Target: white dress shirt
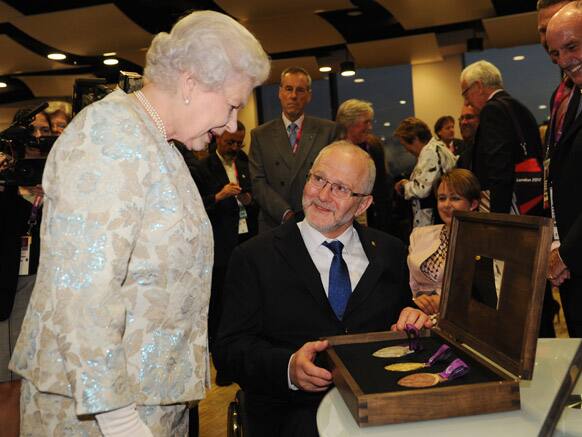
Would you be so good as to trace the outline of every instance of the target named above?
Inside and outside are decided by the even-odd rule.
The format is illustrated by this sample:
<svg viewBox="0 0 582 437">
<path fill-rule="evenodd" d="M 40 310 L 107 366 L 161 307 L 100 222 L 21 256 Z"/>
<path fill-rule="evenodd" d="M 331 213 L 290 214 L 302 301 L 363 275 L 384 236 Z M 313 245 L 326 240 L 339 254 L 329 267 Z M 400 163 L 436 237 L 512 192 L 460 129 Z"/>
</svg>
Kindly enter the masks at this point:
<svg viewBox="0 0 582 437">
<path fill-rule="evenodd" d="M 357 232 L 352 225 L 342 234 L 333 240 L 326 237 L 314 228 L 305 220 L 303 221 L 297 224 L 307 250 L 319 273 L 326 295 L 329 295 L 329 273 L 333 257 L 333 253 L 322 243 L 337 240 L 344 245 L 342 256 L 348 268 L 352 291 L 355 289 L 369 263 L 368 259 L 364 251 Z"/>
<path fill-rule="evenodd" d="M 364 251 L 358 234 L 354 227 L 350 226 L 347 230 L 335 239 L 330 239 L 326 237 L 314 228 L 305 220 L 297 224 L 306 248 L 320 275 L 326 295 L 329 296 L 329 275 L 333 254 L 326 246 L 323 246 L 323 242 L 338 240 L 344 245 L 342 252 L 342 256 L 348 268 L 351 286 L 353 292 L 364 273 L 369 263 L 369 261 Z M 298 390 L 298 387 L 292 384 L 290 377 L 290 364 L 294 354 L 289 359 L 288 370 L 288 387 L 292 390 Z"/>
<path fill-rule="evenodd" d="M 285 129 L 288 136 L 290 135 L 289 129 L 289 125 L 294 122 L 297 126 L 297 132 L 301 131 L 305 116 L 303 113 L 298 119 L 293 122 L 286 117 L 284 113 L 282 113 L 282 119 L 285 126 Z"/>
</svg>

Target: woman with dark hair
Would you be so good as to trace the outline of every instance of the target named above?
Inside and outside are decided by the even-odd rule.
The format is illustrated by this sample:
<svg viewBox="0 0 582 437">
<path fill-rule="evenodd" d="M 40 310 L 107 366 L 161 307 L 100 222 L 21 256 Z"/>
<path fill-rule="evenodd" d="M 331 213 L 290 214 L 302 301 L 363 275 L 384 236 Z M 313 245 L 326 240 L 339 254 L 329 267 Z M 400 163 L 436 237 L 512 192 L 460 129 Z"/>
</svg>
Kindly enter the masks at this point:
<svg viewBox="0 0 582 437">
<path fill-rule="evenodd" d="M 478 208 L 480 196 L 480 185 L 474 174 L 464 169 L 454 169 L 442 175 L 435 185 L 435 194 L 437 198 L 437 207 L 439 215 L 444 224 L 414 228 L 410 236 L 409 254 L 407 259 L 410 273 L 410 285 L 414 301 L 421 310 L 428 314 L 436 314 L 439 310 L 440 299 L 445 263 L 447 255 L 452 215 L 455 210 L 464 211 L 474 211 Z"/>
<path fill-rule="evenodd" d="M 439 118 L 436 122 L 434 128 L 435 137 L 443 142 L 452 153 L 458 156 L 462 153 L 464 149 L 464 142 L 454 137 L 455 133 L 454 129 L 455 121 L 453 117 L 449 115 L 446 115 Z"/>
</svg>

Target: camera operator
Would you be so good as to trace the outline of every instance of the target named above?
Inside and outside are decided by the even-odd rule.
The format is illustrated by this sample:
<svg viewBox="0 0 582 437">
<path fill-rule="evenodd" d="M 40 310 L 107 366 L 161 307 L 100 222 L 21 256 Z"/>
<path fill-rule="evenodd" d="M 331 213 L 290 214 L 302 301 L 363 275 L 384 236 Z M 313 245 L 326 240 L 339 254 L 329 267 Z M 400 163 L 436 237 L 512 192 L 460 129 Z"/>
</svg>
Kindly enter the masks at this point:
<svg viewBox="0 0 582 437">
<path fill-rule="evenodd" d="M 8 363 L 16 342 L 35 281 L 40 249 L 39 233 L 43 194 L 42 186 L 35 184 L 31 179 L 32 185 L 18 185 L 26 182 L 25 178 L 16 177 L 12 183 L 2 185 L 0 192 L 0 423 L 6 424 L 5 435 L 18 435 L 19 419 L 20 377 L 8 370 Z M 10 142 L 11 147 L 2 156 L 1 170 L 6 171 L 21 164 L 46 158 L 48 151 L 46 137 L 51 135 L 49 120 L 45 112 L 39 112 L 26 128 L 27 135 Z M 31 113 L 32 108 L 24 108 L 15 113 L 14 120 L 19 120 L 25 115 Z M 39 173 L 35 179 L 41 179 Z"/>
</svg>

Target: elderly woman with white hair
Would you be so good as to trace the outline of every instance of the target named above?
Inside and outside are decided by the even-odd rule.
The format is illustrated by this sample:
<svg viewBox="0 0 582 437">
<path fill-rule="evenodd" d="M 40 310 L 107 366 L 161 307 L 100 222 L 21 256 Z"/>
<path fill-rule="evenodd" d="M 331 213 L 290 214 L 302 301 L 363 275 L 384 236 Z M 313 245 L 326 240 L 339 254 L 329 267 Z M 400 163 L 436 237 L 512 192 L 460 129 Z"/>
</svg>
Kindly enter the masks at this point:
<svg viewBox="0 0 582 437">
<path fill-rule="evenodd" d="M 179 140 L 191 150 L 203 150 L 214 135 L 236 131 L 238 110 L 244 105 L 253 88 L 268 78 L 269 61 L 259 42 L 241 25 L 223 14 L 205 11 L 192 13 L 176 23 L 170 33 L 160 33 L 154 38 L 147 54 L 144 88 L 128 96 L 120 89 L 84 109 L 64 131 L 48 156 L 44 177 L 45 201 L 40 265 L 33 294 L 10 367 L 24 377 L 21 399 L 21 435 L 40 436 L 82 435 L 87 436 L 185 436 L 189 425 L 186 403 L 204 398 L 210 375 L 207 339 L 207 317 L 213 254 L 212 229 L 196 187 L 181 156 L 170 140 Z"/>
<path fill-rule="evenodd" d="M 374 115 L 374 111 L 371 103 L 363 100 L 355 99 L 348 99 L 341 104 L 337 111 L 336 120 L 338 124 L 341 138 L 346 140 L 368 152 L 376 166 L 376 177 L 374 187 L 372 191 L 373 203 L 363 215 L 356 219 L 361 223 L 386 232 L 392 232 L 391 221 L 392 185 L 386 170 L 384 149 L 381 140 L 372 134 L 372 127 Z"/>
</svg>

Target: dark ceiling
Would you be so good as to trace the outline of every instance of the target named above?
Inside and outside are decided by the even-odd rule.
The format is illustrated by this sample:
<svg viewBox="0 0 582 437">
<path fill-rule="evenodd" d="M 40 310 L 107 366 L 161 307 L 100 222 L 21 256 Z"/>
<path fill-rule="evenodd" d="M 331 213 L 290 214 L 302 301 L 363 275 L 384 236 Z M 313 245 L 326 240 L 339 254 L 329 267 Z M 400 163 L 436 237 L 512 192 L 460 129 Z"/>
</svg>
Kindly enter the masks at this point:
<svg viewBox="0 0 582 437">
<path fill-rule="evenodd" d="M 229 12 L 235 9 L 233 0 L 202 1 L 170 0 L 124 0 L 120 1 L 88 0 L 0 0 L 0 38 L 5 37 L 22 48 L 37 55 L 45 61 L 47 54 L 55 51 L 65 53 L 68 59 L 36 68 L 31 62 L 24 71 L 17 67 L 0 69 L 0 80 L 9 86 L 0 89 L 0 104 L 40 97 L 27 83 L 27 78 L 33 77 L 92 76 L 115 80 L 120 69 L 141 72 L 143 53 L 139 56 L 123 57 L 123 50 L 117 56 L 120 62 L 114 68 L 103 65 L 103 53 L 93 48 L 84 53 L 74 52 L 67 46 L 57 46 L 49 33 L 32 31 L 29 23 L 27 31 L 20 23 L 28 23 L 35 16 L 42 18 L 41 26 L 46 25 L 49 30 L 53 24 L 50 19 L 60 17 L 63 12 L 89 11 L 96 7 L 113 6 L 134 23 L 136 27 L 152 35 L 162 31 L 167 31 L 178 18 L 191 10 L 206 9 L 229 13 L 256 33 L 255 29 L 263 28 L 269 24 L 270 17 L 237 16 Z M 445 19 L 435 20 L 446 24 L 423 26 L 404 26 L 386 6 L 391 1 L 355 0 L 335 1 L 342 8 L 336 9 L 313 10 L 321 3 L 327 5 L 333 2 L 311 1 L 308 13 L 310 20 L 315 15 L 324 21 L 323 27 L 331 26 L 330 30 L 335 35 L 333 44 L 316 44 L 303 43 L 296 47 L 289 42 L 292 32 L 278 29 L 280 33 L 289 32 L 289 36 L 277 47 L 269 48 L 269 42 L 283 36 L 272 30 L 260 38 L 273 60 L 303 57 L 319 57 L 354 44 L 420 35 L 433 34 L 437 36 L 459 34 L 473 36 L 483 34 L 484 30 L 482 18 L 503 17 L 535 11 L 536 0 L 480 0 L 490 6 L 487 15 L 464 14 L 472 19 L 449 22 Z M 475 0 L 458 1 L 452 1 L 454 7 L 475 7 Z M 73 21 L 70 30 L 79 34 L 76 40 L 80 41 L 85 37 Z M 117 31 L 104 22 L 101 31 L 105 33 Z M 264 4 L 264 0 L 245 0 L 260 6 Z M 452 12 L 443 8 L 442 15 Z M 3 8 L 9 11 L 2 14 Z M 403 4 L 409 0 L 400 0 Z M 446 6 L 447 2 L 439 1 Z"/>
</svg>

